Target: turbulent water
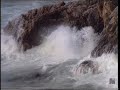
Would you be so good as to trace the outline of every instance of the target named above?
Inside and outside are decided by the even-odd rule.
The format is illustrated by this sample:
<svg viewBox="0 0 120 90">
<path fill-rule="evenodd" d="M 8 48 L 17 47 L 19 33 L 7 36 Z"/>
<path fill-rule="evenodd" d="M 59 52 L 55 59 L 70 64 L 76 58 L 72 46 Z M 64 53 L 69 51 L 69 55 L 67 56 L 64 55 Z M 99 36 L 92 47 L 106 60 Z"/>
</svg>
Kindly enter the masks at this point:
<svg viewBox="0 0 120 90">
<path fill-rule="evenodd" d="M 6 36 L 2 31 L 1 38 L 1 75 L 2 89 L 5 90 L 12 90 L 16 89 L 23 90 L 44 89 L 48 88 L 55 89 L 63 89 L 76 88 L 82 90 L 104 90 L 108 89 L 109 90 L 114 90 L 111 88 L 118 88 L 118 61 L 117 54 L 112 53 L 108 54 L 103 54 L 102 56 L 95 58 L 91 57 L 91 52 L 95 47 L 100 37 L 96 33 L 95 35 L 94 30 L 91 26 L 87 26 L 80 29 L 82 30 L 78 30 L 74 27 L 75 28 L 71 28 L 68 26 L 60 25 L 51 33 L 47 36 L 46 35 L 42 44 L 29 50 L 28 51 L 23 53 L 18 50 L 17 45 L 12 36 Z M 98 72 L 94 74 L 90 71 L 89 72 L 85 74 L 80 72 L 81 67 L 79 66 L 82 62 L 88 60 L 90 60 L 98 64 Z M 10 17 L 8 12 L 5 10 L 8 10 L 9 2 L 7 7 L 6 5 L 6 8 L 2 8 L 3 12 L 3 16 L 6 13 L 8 16 L 6 21 L 3 17 L 2 25 L 3 24 L 5 24 Z M 115 80 L 115 84 L 110 84 L 110 82 L 111 78 Z M 16 10 L 15 6 L 10 7 L 14 10 L 12 11 Z M 23 13 L 25 11 L 21 9 Z M 4 10 L 7 12 L 4 13 Z M 13 2 L 11 3 L 14 5 Z M 23 5 L 23 3 L 20 4 Z M 29 3 L 28 6 L 29 8 Z"/>
</svg>

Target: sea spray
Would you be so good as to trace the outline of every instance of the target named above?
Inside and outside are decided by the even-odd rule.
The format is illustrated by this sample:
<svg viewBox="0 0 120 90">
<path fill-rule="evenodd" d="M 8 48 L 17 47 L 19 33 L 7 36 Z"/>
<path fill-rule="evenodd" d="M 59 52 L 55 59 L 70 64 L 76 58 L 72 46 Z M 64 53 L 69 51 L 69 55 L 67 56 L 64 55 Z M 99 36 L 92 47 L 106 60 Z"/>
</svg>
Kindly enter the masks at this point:
<svg viewBox="0 0 120 90">
<path fill-rule="evenodd" d="M 40 48 L 41 48 L 41 49 L 40 53 L 41 52 L 46 55 L 47 54 L 55 56 L 53 57 L 57 56 L 60 57 L 58 58 L 63 57 L 67 59 L 74 58 L 78 58 L 83 57 L 87 55 L 93 50 L 96 45 L 97 38 L 97 34 L 94 34 L 94 29 L 91 27 L 85 27 L 78 31 L 75 27 L 73 28 L 68 27 L 70 26 L 65 26 L 61 25 L 63 26 L 59 26 L 57 30 L 53 31 L 44 41 Z"/>
<path fill-rule="evenodd" d="M 101 84 L 104 83 L 106 88 L 107 87 L 109 86 L 109 78 L 116 78 L 116 82 L 114 86 L 112 87 L 117 87 L 117 60 L 116 55 L 112 54 L 105 54 L 100 57 L 96 58 L 92 58 L 90 55 L 92 50 L 94 49 L 97 44 L 97 40 L 99 40 L 99 36 L 95 33 L 93 28 L 89 26 L 90 27 L 85 27 L 80 30 L 78 30 L 74 27 L 75 28 L 71 28 L 68 26 L 62 26 L 64 25 L 60 26 L 45 38 L 42 44 L 24 52 L 19 52 L 17 45 L 12 36 L 7 36 L 3 34 L 2 35 L 1 46 L 2 62 L 2 70 L 1 68 L 2 76 L 2 86 L 6 85 L 5 86 L 5 87 L 9 86 L 13 87 L 18 86 L 26 86 L 30 87 L 35 86 L 41 88 L 52 88 L 50 87 L 56 88 L 62 88 L 60 87 L 67 88 L 71 88 L 75 88 L 81 85 L 86 84 L 95 84 L 100 85 L 103 87 L 105 86 Z M 95 61 L 98 63 L 100 73 L 96 74 L 89 73 L 87 74 L 83 74 L 77 73 L 77 76 L 74 72 L 75 68 L 83 61 L 87 60 L 89 59 Z M 79 66 L 78 69 L 79 71 Z M 53 86 L 54 83 L 54 87 Z"/>
</svg>

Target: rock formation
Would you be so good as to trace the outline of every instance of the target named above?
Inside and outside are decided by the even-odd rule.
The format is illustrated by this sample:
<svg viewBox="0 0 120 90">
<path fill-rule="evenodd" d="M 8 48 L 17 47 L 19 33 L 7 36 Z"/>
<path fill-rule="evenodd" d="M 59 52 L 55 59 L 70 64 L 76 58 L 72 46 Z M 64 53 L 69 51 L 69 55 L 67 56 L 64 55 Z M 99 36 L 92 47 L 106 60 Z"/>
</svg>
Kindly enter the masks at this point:
<svg viewBox="0 0 120 90">
<path fill-rule="evenodd" d="M 18 42 L 18 45 L 20 49 L 23 49 L 23 51 L 27 51 L 26 50 L 38 45 L 41 44 L 44 36 L 48 34 L 53 30 L 51 29 L 48 30 L 48 28 L 55 28 L 57 25 L 64 24 L 68 25 L 72 27 L 75 26 L 79 29 L 85 26 L 92 26 L 95 30 L 95 32 L 100 34 L 101 36 L 101 38 L 99 42 L 97 47 L 93 50 L 92 55 L 93 56 L 99 56 L 103 53 L 104 49 L 103 51 L 104 47 L 106 51 L 105 52 L 114 50 L 113 49 L 113 47 L 117 45 L 117 11 L 117 0 L 86 0 L 82 2 L 78 1 L 66 3 L 62 2 L 58 4 L 54 5 L 43 6 L 42 8 L 35 9 L 31 10 L 26 13 L 21 15 L 17 18 L 9 22 L 5 28 L 4 29 L 5 32 L 9 34 L 14 36 L 16 41 Z"/>
<path fill-rule="evenodd" d="M 87 60 L 85 61 L 84 61 L 78 66 L 76 71 L 79 73 L 84 74 L 91 72 L 91 73 L 95 74 L 99 73 L 98 68 L 99 70 L 99 66 L 97 62 L 91 60 Z"/>
<path fill-rule="evenodd" d="M 100 41 L 99 41 L 97 46 L 93 51 L 91 54 L 93 55 L 91 56 L 97 57 L 95 56 L 100 56 L 104 53 L 106 53 L 115 52 L 116 54 L 118 47 L 118 6 L 117 6 L 115 2 L 114 4 L 114 0 L 113 1 L 113 2 L 108 0 L 108 1 L 103 2 L 103 4 L 101 5 L 104 5 L 99 7 L 101 8 L 102 7 L 102 9 L 100 9 L 100 16 L 103 18 L 104 24 L 104 28 L 102 32 L 101 33 L 101 37 Z"/>
</svg>

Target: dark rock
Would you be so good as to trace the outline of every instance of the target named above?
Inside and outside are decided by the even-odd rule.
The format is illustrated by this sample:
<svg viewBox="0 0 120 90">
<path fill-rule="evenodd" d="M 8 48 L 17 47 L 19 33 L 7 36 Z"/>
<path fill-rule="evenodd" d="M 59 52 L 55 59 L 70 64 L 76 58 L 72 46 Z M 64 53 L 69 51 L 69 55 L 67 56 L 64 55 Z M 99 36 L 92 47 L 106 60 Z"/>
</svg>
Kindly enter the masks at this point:
<svg viewBox="0 0 120 90">
<path fill-rule="evenodd" d="M 105 25 L 104 29 L 101 34 L 101 38 L 99 42 L 98 43 L 97 47 L 93 50 L 91 54 L 93 57 L 97 57 L 102 55 L 103 53 L 107 53 L 116 52 L 118 48 L 117 49 L 118 45 L 118 7 L 116 7 L 113 11 L 113 7 L 112 10 L 107 9 L 112 12 L 108 14 L 108 17 L 104 15 L 103 14 L 103 19 L 105 23 L 103 24 Z"/>
<path fill-rule="evenodd" d="M 98 67 L 99 67 L 97 63 L 93 61 L 89 60 L 85 60 L 87 61 L 83 61 L 78 67 L 77 70 L 78 72 L 78 68 L 80 72 L 78 73 L 82 73 L 85 74 L 91 72 L 94 74 L 97 74 L 98 72 Z"/>
<path fill-rule="evenodd" d="M 99 27 L 99 25 L 102 29 L 103 27 L 104 26 L 100 25 L 102 23 L 102 19 L 100 19 L 97 8 L 89 8 L 85 5 L 83 5 L 77 2 L 72 2 L 68 4 L 66 4 L 63 2 L 60 3 L 56 5 L 46 6 L 38 9 L 34 9 L 27 12 L 29 13 L 23 14 L 20 17 L 20 18 L 15 19 L 9 22 L 7 26 L 3 29 L 8 32 L 15 32 L 13 33 L 15 37 L 15 38 L 18 43 L 19 47 L 23 47 L 23 50 L 26 50 L 38 45 L 42 43 L 43 37 L 41 36 L 46 35 L 47 35 L 48 29 L 43 29 L 44 27 L 49 28 L 54 26 L 54 27 L 60 24 L 66 24 L 71 26 L 75 26 L 79 28 L 86 26 L 91 25 L 95 28 L 97 32 L 100 31 L 97 27 Z M 83 13 L 88 9 L 86 17 Z M 94 20 L 91 20 L 90 17 L 92 16 Z M 96 13 L 99 16 L 95 16 Z M 95 22 L 92 22 L 93 21 Z M 98 24 L 95 24 L 96 23 Z"/>
<path fill-rule="evenodd" d="M 44 36 L 52 32 L 53 28 L 54 28 L 61 24 L 68 25 L 72 27 L 75 26 L 79 29 L 85 26 L 92 26 L 95 30 L 95 32 L 100 34 L 101 36 L 101 38 L 96 48 L 93 50 L 92 55 L 93 56 L 98 56 L 102 55 L 102 53 L 110 51 L 112 51 L 113 47 L 117 45 L 117 14 L 115 13 L 119 12 L 114 8 L 117 6 L 117 0 L 90 0 L 88 1 L 86 0 L 82 2 L 78 1 L 67 3 L 62 2 L 58 4 L 54 5 L 45 6 L 41 8 L 31 10 L 26 13 L 21 15 L 17 18 L 9 22 L 5 28 L 4 29 L 5 32 L 11 35 L 13 35 L 18 43 L 18 45 L 21 50 L 22 47 L 23 51 L 24 51 L 38 45 L 42 43 Z"/>
<path fill-rule="evenodd" d="M 98 5 L 93 5 L 94 7 L 91 6 L 88 10 L 85 11 L 83 15 L 86 17 L 87 17 L 87 21 L 88 25 L 93 27 L 95 30 L 95 32 L 99 33 L 103 30 L 104 26 L 104 23 L 102 18 L 100 17 L 99 12 L 97 6 Z"/>
</svg>

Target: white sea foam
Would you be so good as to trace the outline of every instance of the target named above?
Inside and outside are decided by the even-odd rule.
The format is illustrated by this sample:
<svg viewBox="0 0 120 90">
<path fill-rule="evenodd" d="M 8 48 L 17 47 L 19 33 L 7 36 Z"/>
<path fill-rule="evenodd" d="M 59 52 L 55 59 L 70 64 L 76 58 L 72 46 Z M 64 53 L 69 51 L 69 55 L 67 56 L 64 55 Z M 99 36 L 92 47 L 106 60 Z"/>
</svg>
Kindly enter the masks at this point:
<svg viewBox="0 0 120 90">
<path fill-rule="evenodd" d="M 108 54 L 104 54 L 101 56 L 97 58 L 94 58 L 86 57 L 83 59 L 78 62 L 80 63 L 77 63 L 74 67 L 73 65 L 73 69 L 72 71 L 74 74 L 74 76 L 77 81 L 75 85 L 77 86 L 81 84 L 86 84 L 93 83 L 91 84 L 96 85 L 108 88 L 118 88 L 118 59 L 117 55 L 113 54 L 115 53 L 112 53 Z M 84 61 L 86 61 L 87 60 L 91 60 L 98 63 L 99 67 L 98 72 L 97 74 L 93 74 L 90 72 L 86 74 L 79 73 L 79 71 L 81 67 L 77 67 Z M 110 82 L 110 79 L 115 79 L 115 84 L 110 84 L 111 80 Z"/>
<path fill-rule="evenodd" d="M 118 68 L 117 64 L 117 58 L 115 54 L 104 54 L 100 57 L 96 58 L 91 58 L 90 56 L 91 52 L 95 47 L 97 43 L 97 41 L 99 37 L 98 35 L 94 33 L 94 29 L 91 27 L 85 27 L 80 30 L 78 30 L 74 27 L 75 28 L 71 28 L 68 26 L 62 26 L 64 25 L 60 26 L 49 35 L 45 38 L 42 44 L 29 50 L 28 51 L 23 53 L 18 51 L 17 45 L 12 36 L 6 36 L 2 34 L 1 42 L 2 66 L 1 72 L 2 70 L 2 78 L 3 82 L 6 82 L 6 80 L 14 80 L 10 82 L 15 82 L 16 86 L 18 84 L 15 80 L 21 81 L 22 82 L 24 80 L 25 82 L 27 77 L 32 78 L 32 74 L 34 77 L 34 74 L 39 73 L 44 73 L 46 76 L 49 72 L 51 74 L 46 77 L 52 77 L 52 80 L 48 80 L 45 83 L 43 78 L 42 81 L 43 83 L 44 81 L 44 85 L 40 86 L 49 87 L 53 84 L 55 84 L 54 87 L 61 87 L 59 86 L 67 87 L 68 83 L 71 86 L 76 87 L 83 84 L 87 84 L 90 83 L 99 85 L 107 87 L 109 86 L 109 78 L 115 78 L 116 80 L 116 84 L 110 87 L 117 87 L 117 73 Z M 95 61 L 99 64 L 99 69 L 101 73 L 97 74 L 94 75 L 89 73 L 87 74 L 82 76 L 81 74 L 75 74 L 74 71 L 77 65 L 79 65 L 82 61 L 86 60 L 89 59 Z M 29 79 L 27 84 L 29 87 L 31 80 L 35 83 L 31 85 L 37 85 L 42 84 L 41 83 L 40 79 L 34 82 L 34 79 Z M 72 80 L 72 79 L 76 81 L 74 83 L 70 81 L 68 82 L 68 80 Z M 24 84 L 25 87 L 25 83 L 24 83 L 20 84 Z M 105 83 L 104 84 L 104 85 L 101 84 Z"/>
</svg>

